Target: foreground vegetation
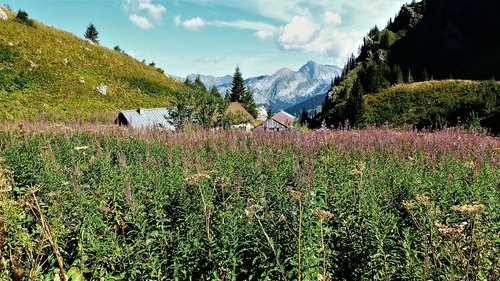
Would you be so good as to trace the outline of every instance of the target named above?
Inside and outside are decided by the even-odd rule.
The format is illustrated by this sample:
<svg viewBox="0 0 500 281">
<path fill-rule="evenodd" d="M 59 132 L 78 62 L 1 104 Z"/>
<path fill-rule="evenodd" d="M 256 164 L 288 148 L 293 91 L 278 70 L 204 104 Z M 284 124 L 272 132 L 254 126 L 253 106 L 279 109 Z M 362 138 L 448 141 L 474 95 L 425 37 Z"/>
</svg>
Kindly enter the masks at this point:
<svg viewBox="0 0 500 281">
<path fill-rule="evenodd" d="M 93 125 L 75 126 L 58 126 L 42 123 L 19 126 L 3 124 L 0 135 L 0 190 L 1 202 L 0 249 L 2 253 L 0 279 L 41 279 L 63 278 L 62 271 L 72 280 L 91 279 L 118 280 L 207 280 L 293 280 L 436 279 L 496 280 L 500 275 L 500 188 L 500 139 L 457 130 L 448 130 L 432 133 L 370 129 L 361 131 L 255 132 L 185 130 L 176 134 L 154 131 L 130 131 L 126 129 Z"/>
</svg>

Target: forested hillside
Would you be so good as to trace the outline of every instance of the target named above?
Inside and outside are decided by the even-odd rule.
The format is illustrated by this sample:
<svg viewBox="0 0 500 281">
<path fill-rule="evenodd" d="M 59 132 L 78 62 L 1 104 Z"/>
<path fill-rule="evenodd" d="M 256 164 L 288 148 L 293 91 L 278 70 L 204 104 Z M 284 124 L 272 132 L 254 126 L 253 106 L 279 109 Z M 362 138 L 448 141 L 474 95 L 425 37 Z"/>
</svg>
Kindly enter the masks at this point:
<svg viewBox="0 0 500 281">
<path fill-rule="evenodd" d="M 417 114 L 418 118 L 404 119 L 412 125 L 437 127 L 457 124 L 457 118 L 466 119 L 474 115 L 476 122 L 494 131 L 498 131 L 500 105 L 499 88 L 493 79 L 499 77 L 500 69 L 497 62 L 500 56 L 499 48 L 500 20 L 496 15 L 499 5 L 498 1 L 481 1 L 461 0 L 457 1 L 439 0 L 428 0 L 404 5 L 394 19 L 389 19 L 386 27 L 381 30 L 376 26 L 369 31 L 356 57 L 354 55 L 347 61 L 341 77 L 337 78 L 327 94 L 322 112 L 311 121 L 313 126 L 318 126 L 323 122 L 330 126 L 345 125 L 346 121 L 352 126 L 380 125 L 382 116 L 395 113 L 385 104 L 375 104 L 379 102 L 388 102 L 383 98 L 372 98 L 392 86 L 430 80 L 447 79 L 491 80 L 479 90 L 476 83 L 455 82 L 433 82 L 431 87 L 425 87 L 425 92 L 419 92 L 420 87 L 409 87 L 411 92 L 417 95 L 420 103 L 432 105 L 436 110 L 431 115 Z M 461 97 L 463 104 L 450 100 L 435 103 L 434 95 L 441 99 Z M 418 109 L 404 104 L 405 111 L 397 114 L 407 114 Z M 460 83 L 460 90 L 447 87 Z M 455 103 L 452 109 L 439 105 Z M 488 104 L 488 110 L 479 109 L 486 103 Z M 389 112 L 380 112 L 376 110 L 389 110 Z M 394 118 L 381 121 L 391 122 Z M 366 103 L 365 99 L 369 99 L 370 103 Z M 489 100 L 480 100 L 484 97 Z"/>
</svg>

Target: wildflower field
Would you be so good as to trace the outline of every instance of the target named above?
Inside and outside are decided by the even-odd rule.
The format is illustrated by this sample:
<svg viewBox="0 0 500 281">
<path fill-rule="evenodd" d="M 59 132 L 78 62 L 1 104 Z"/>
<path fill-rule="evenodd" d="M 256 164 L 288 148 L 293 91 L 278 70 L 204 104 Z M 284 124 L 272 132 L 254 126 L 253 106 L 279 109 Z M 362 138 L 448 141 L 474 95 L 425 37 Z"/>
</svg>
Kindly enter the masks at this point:
<svg viewBox="0 0 500 281">
<path fill-rule="evenodd" d="M 158 131 L 131 131 L 126 129 L 93 125 L 57 126 L 44 123 L 27 123 L 20 127 L 6 124 L 0 125 L 0 220 L 1 280 L 331 280 L 389 279 L 428 280 L 498 280 L 500 274 L 500 139 L 455 129 L 431 133 L 377 129 L 341 131 L 303 131 L 267 132 L 209 131 L 189 129 L 175 134 Z"/>
</svg>

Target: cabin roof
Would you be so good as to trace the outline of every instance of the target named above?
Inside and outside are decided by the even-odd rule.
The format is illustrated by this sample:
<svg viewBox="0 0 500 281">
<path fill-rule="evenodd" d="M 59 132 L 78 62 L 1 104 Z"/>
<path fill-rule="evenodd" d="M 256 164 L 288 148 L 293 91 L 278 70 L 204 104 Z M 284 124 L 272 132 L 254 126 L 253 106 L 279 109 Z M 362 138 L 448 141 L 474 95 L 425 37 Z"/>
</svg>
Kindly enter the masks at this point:
<svg viewBox="0 0 500 281">
<path fill-rule="evenodd" d="M 171 124 L 170 112 L 165 108 L 158 108 L 144 109 L 140 108 L 135 110 L 125 110 L 118 113 L 123 116 L 127 121 L 128 125 L 134 128 L 159 127 L 164 128 L 168 130 L 174 131 L 176 127 Z"/>
<path fill-rule="evenodd" d="M 236 102 L 231 102 L 228 107 L 226 111 L 226 113 L 236 114 L 240 114 L 250 119 L 250 120 L 254 120 L 254 118 L 240 103 Z"/>
</svg>

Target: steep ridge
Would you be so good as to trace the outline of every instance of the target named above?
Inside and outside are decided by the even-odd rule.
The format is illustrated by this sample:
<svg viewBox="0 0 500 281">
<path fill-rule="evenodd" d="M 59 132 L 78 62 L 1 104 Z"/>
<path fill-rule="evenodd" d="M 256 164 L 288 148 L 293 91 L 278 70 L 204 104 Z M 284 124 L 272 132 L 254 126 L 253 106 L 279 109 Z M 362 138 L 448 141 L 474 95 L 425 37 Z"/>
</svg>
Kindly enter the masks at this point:
<svg viewBox="0 0 500 281">
<path fill-rule="evenodd" d="M 380 121 L 385 112 L 392 114 L 402 108 L 410 112 L 418 110 L 413 105 L 424 103 L 434 108 L 433 114 L 417 114 L 417 119 L 407 118 L 408 125 L 441 127 L 457 124 L 457 118 L 482 125 L 497 132 L 492 124 L 500 123 L 500 91 L 493 78 L 498 78 L 500 73 L 500 43 L 500 18 L 496 15 L 500 7 L 500 2 L 492 0 L 479 1 L 469 0 L 426 0 L 403 5 L 395 19 L 389 21 L 385 29 L 372 28 L 364 39 L 358 55 L 348 60 L 341 75 L 327 92 L 323 107 L 324 111 L 313 118 L 312 126 L 318 126 L 324 122 L 329 126 L 336 126 L 348 120 L 350 124 L 359 127 L 370 125 L 380 125 L 391 118 Z M 387 107 L 388 100 L 376 97 L 392 87 L 397 87 L 403 84 L 408 85 L 411 91 L 392 91 L 391 100 L 398 100 L 398 94 L 420 98 L 418 102 L 414 100 L 402 107 L 393 102 Z M 451 78 L 465 80 L 491 80 L 481 86 L 463 81 L 457 81 L 461 86 L 459 92 L 455 84 L 440 80 Z M 439 79 L 431 83 L 432 87 L 411 87 L 412 83 Z M 436 102 L 435 95 L 453 100 Z M 449 91 L 459 95 L 448 95 Z M 409 112 L 398 112 L 403 115 Z M 370 100 L 368 105 L 365 100 Z"/>
</svg>

